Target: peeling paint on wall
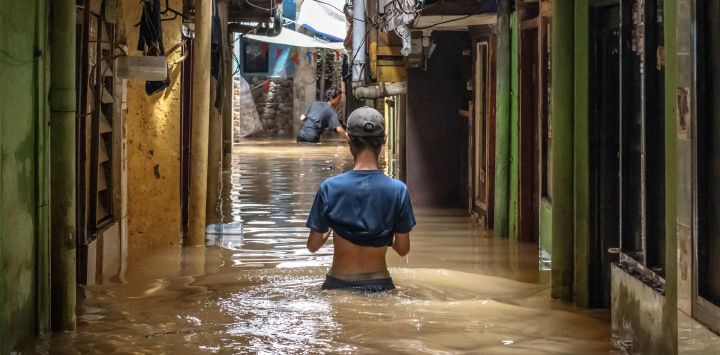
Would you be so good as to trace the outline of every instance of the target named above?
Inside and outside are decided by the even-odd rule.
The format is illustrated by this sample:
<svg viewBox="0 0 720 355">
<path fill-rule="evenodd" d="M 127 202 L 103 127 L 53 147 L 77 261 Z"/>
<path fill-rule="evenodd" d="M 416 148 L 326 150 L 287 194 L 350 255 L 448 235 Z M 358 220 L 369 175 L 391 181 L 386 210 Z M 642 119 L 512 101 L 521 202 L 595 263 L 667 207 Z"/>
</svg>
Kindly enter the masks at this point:
<svg viewBox="0 0 720 355">
<path fill-rule="evenodd" d="M 168 72 L 171 82 L 170 86 L 160 93 L 150 96 L 145 93 L 145 81 L 134 80 L 128 81 L 128 110 L 126 122 L 128 149 L 128 204 L 129 246 L 158 246 L 177 245 L 181 242 L 180 203 L 180 87 L 181 64 L 168 67 Z M 133 25 L 138 22 L 142 7 L 138 1 L 122 1 L 120 13 L 120 32 L 125 34 L 130 55 L 136 56 L 143 55 L 136 50 L 139 33 L 139 28 Z M 166 49 L 172 48 L 182 40 L 181 27 L 181 18 L 175 20 L 162 22 L 163 44 Z M 180 49 L 168 55 L 170 63 L 182 56 Z M 182 0 L 170 0 L 170 7 L 178 9 L 182 8 Z"/>
</svg>

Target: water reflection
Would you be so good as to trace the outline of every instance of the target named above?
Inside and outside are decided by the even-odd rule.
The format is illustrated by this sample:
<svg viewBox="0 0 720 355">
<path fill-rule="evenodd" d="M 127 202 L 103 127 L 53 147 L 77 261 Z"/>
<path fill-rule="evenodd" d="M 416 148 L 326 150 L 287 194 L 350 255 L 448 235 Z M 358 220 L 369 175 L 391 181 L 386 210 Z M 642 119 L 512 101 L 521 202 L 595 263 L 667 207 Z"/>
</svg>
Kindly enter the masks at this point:
<svg viewBox="0 0 720 355">
<path fill-rule="evenodd" d="M 395 292 L 369 295 L 319 289 L 332 258 L 331 244 L 313 255 L 306 250 L 304 222 L 317 187 L 323 179 L 351 168 L 351 157 L 341 145 L 297 146 L 289 141 L 240 146 L 233 159 L 232 189 L 225 189 L 223 207 L 224 221 L 242 230 L 242 234 L 215 235 L 207 247 L 151 249 L 130 249 L 123 284 L 109 284 L 87 287 L 81 309 L 77 334 L 59 334 L 38 343 L 37 352 L 88 353 L 250 353 L 275 354 L 356 353 L 491 353 L 495 354 L 540 353 L 608 353 L 612 351 L 606 314 L 579 311 L 549 300 L 548 284 L 520 282 L 543 279 L 545 275 L 537 272 L 537 252 L 530 246 L 509 244 L 477 229 L 460 211 L 418 209 L 418 225 L 412 236 L 412 252 L 404 259 L 392 254 L 387 258 L 397 288 Z"/>
</svg>

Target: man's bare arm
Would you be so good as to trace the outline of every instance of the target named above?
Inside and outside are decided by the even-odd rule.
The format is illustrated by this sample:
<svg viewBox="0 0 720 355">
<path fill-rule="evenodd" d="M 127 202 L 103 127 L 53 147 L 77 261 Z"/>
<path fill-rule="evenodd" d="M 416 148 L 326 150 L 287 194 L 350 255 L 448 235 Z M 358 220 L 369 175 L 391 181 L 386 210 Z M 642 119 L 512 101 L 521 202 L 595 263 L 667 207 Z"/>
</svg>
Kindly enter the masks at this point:
<svg viewBox="0 0 720 355">
<path fill-rule="evenodd" d="M 347 140 L 348 138 L 348 136 L 345 130 L 340 126 L 339 125 L 336 129 L 336 132 L 342 137 Z"/>
<path fill-rule="evenodd" d="M 318 232 L 314 231 L 311 231 L 308 237 L 307 243 L 307 247 L 310 252 L 313 253 L 320 249 L 326 242 L 329 237 L 332 230 L 327 231 L 329 232 L 323 233 Z"/>
<path fill-rule="evenodd" d="M 396 251 L 401 257 L 407 255 L 410 249 L 409 233 L 396 233 L 392 246 L 392 249 Z"/>
</svg>

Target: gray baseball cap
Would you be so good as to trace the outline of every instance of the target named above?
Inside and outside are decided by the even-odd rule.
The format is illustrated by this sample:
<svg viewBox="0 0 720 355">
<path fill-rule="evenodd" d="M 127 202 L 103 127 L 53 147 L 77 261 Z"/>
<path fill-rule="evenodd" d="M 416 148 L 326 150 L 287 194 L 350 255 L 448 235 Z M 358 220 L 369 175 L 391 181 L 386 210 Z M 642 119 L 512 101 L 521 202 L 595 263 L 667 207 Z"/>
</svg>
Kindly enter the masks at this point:
<svg viewBox="0 0 720 355">
<path fill-rule="evenodd" d="M 375 136 L 380 136 L 385 134 L 385 124 L 384 117 L 375 109 L 366 106 L 354 110 L 349 116 L 347 122 L 347 133 L 352 136 L 360 137 Z"/>
</svg>

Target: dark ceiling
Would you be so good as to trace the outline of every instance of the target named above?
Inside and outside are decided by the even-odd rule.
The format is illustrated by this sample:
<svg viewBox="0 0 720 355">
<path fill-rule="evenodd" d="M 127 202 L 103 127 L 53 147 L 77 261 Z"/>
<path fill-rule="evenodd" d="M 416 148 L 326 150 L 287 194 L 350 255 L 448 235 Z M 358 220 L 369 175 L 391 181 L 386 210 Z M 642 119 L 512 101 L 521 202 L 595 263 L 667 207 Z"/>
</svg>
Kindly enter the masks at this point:
<svg viewBox="0 0 720 355">
<path fill-rule="evenodd" d="M 422 15 L 430 16 L 431 15 L 456 15 L 479 14 L 483 13 L 496 12 L 497 5 L 496 7 L 497 0 L 426 0 L 423 8 Z"/>
<path fill-rule="evenodd" d="M 274 16 L 276 11 L 282 8 L 282 0 L 227 0 L 229 7 L 229 21 L 232 22 L 253 21 L 262 20 L 266 21 Z"/>
</svg>

